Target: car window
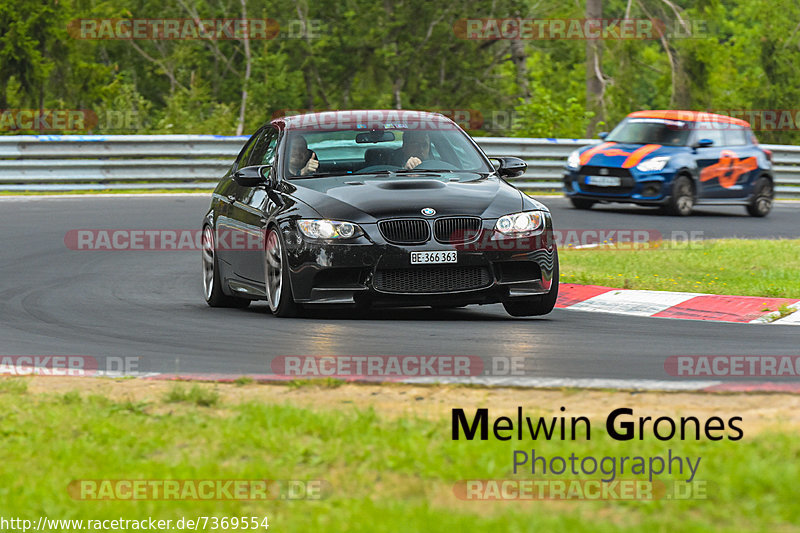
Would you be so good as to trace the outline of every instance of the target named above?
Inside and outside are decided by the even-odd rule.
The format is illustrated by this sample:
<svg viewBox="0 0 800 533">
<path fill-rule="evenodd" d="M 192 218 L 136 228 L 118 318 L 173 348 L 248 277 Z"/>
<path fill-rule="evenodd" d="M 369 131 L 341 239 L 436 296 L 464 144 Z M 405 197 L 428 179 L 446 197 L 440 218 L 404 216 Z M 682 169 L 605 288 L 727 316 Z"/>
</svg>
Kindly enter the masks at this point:
<svg viewBox="0 0 800 533">
<path fill-rule="evenodd" d="M 243 168 L 241 167 L 247 166 L 246 164 L 258 138 L 264 132 L 261 130 L 259 130 L 250 138 L 237 159 L 235 165 L 236 169 Z"/>
<path fill-rule="evenodd" d="M 368 132 L 362 128 L 322 130 L 288 131 L 286 143 L 289 154 L 285 161 L 284 175 L 288 177 L 298 176 L 311 154 L 315 154 L 319 163 L 317 173 L 342 172 L 358 172 L 364 169 L 381 170 L 400 170 L 410 157 L 419 157 L 427 170 L 461 170 L 477 172 L 491 172 L 481 154 L 469 141 L 467 135 L 455 128 L 435 129 L 435 125 L 411 128 L 405 124 L 386 124 L 387 141 L 363 142 L 363 135 Z M 294 144 L 299 145 L 296 163 L 291 163 Z"/>
<path fill-rule="evenodd" d="M 277 145 L 278 133 L 274 126 L 264 130 L 257 140 L 251 153 L 248 159 L 248 165 L 272 165 L 275 155 L 275 149 Z"/>
<path fill-rule="evenodd" d="M 696 126 L 696 141 L 704 139 L 708 139 L 713 141 L 713 146 L 717 147 L 726 145 L 723 135 L 723 127 L 729 125 L 712 122 L 698 122 Z"/>
<path fill-rule="evenodd" d="M 690 132 L 689 125 L 686 121 L 651 118 L 639 118 L 635 117 L 625 119 L 606 136 L 606 141 L 628 144 L 658 144 L 668 146 L 683 146 L 687 144 Z"/>
<path fill-rule="evenodd" d="M 747 142 L 747 138 L 745 129 L 739 126 L 733 125 L 729 125 L 729 128 L 724 130 L 723 137 L 725 141 L 725 145 L 732 146 L 739 146 L 748 144 Z"/>
</svg>

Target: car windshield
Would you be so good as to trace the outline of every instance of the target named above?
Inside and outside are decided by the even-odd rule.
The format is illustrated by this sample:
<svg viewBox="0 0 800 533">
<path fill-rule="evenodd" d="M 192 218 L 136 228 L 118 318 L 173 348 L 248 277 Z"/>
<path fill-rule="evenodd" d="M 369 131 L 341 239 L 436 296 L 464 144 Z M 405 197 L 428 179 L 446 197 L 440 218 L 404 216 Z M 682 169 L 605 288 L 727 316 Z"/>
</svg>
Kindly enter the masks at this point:
<svg viewBox="0 0 800 533">
<path fill-rule="evenodd" d="M 316 129 L 291 129 L 287 134 L 283 162 L 283 175 L 289 179 L 297 179 L 350 174 L 415 174 L 420 178 L 428 177 L 435 178 L 437 172 L 472 172 L 477 174 L 490 173 L 493 169 L 464 133 L 455 127 L 440 128 L 436 130 L 420 128 L 418 123 L 411 127 L 405 127 L 401 124 L 387 124 L 382 127 L 339 129 L 331 131 L 320 131 Z"/>
<path fill-rule="evenodd" d="M 691 130 L 691 123 L 685 121 L 650 118 L 626 118 L 606 137 L 605 141 L 632 144 L 656 144 L 670 146 L 684 146 L 688 144 Z"/>
</svg>

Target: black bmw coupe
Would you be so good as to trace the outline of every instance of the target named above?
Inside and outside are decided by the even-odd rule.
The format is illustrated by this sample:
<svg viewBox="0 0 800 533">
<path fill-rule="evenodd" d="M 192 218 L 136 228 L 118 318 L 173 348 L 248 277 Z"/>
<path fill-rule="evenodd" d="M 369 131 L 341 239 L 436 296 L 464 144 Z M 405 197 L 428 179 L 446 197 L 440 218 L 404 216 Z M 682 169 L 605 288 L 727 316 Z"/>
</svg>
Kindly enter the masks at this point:
<svg viewBox="0 0 800 533">
<path fill-rule="evenodd" d="M 252 300 L 266 300 L 274 316 L 293 317 L 304 308 L 341 305 L 364 309 L 374 306 L 412 306 L 457 307 L 472 304 L 501 303 L 512 316 L 545 315 L 554 308 L 558 292 L 558 259 L 549 209 L 504 181 L 525 173 L 526 162 L 512 157 L 496 158 L 493 163 L 459 126 L 440 114 L 412 111 L 337 111 L 272 119 L 250 138 L 216 188 L 203 223 L 202 256 L 204 296 L 211 307 L 246 307 Z"/>
</svg>

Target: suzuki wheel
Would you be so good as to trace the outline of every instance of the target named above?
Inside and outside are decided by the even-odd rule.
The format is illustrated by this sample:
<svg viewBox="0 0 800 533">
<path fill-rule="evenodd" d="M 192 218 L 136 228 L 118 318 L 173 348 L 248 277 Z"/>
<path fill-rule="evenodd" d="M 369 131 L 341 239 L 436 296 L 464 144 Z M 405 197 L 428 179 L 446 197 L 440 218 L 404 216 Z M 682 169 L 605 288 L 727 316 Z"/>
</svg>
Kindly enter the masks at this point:
<svg viewBox="0 0 800 533">
<path fill-rule="evenodd" d="M 751 216 L 758 217 L 764 217 L 769 214 L 773 206 L 774 194 L 774 188 L 771 180 L 765 177 L 760 177 L 756 182 L 754 186 L 754 193 L 750 203 L 747 207 L 747 211 Z"/>
<path fill-rule="evenodd" d="M 668 203 L 665 207 L 668 214 L 679 216 L 687 216 L 691 214 L 694 204 L 694 188 L 691 180 L 686 176 L 680 176 L 675 179 L 672 188 L 672 194 Z"/>
</svg>

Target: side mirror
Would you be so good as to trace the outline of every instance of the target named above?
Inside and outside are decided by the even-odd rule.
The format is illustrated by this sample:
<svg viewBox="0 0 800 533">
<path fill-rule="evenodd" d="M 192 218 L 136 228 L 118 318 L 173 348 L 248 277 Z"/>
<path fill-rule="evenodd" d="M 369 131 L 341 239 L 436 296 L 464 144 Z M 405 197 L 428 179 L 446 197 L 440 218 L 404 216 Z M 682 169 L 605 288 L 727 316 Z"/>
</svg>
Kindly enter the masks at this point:
<svg viewBox="0 0 800 533">
<path fill-rule="evenodd" d="M 607 132 L 601 132 L 597 134 L 597 137 L 602 140 L 605 140 L 609 133 Z"/>
<path fill-rule="evenodd" d="M 705 138 L 697 141 L 694 146 L 695 148 L 708 147 L 712 146 L 714 144 L 713 140 Z"/>
<path fill-rule="evenodd" d="M 267 177 L 270 171 L 271 167 L 270 165 L 258 165 L 241 168 L 233 173 L 233 178 L 236 183 L 244 187 L 255 187 L 262 184 L 265 184 L 269 181 Z"/>
<path fill-rule="evenodd" d="M 510 178 L 517 177 L 523 175 L 527 168 L 527 163 L 521 159 L 514 157 L 498 157 L 493 159 L 499 161 L 499 166 L 497 170 L 500 176 Z"/>
</svg>

